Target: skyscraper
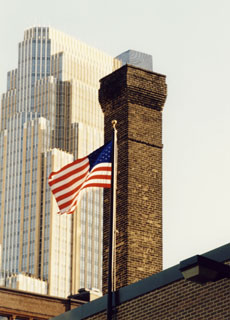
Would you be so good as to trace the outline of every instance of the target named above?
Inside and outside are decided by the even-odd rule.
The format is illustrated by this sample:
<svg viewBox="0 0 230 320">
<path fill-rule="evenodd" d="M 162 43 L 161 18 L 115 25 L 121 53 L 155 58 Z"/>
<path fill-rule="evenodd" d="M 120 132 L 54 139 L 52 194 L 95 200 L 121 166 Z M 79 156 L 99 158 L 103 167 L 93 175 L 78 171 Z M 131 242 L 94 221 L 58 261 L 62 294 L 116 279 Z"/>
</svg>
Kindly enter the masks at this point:
<svg viewBox="0 0 230 320">
<path fill-rule="evenodd" d="M 57 170 L 75 158 L 84 156 L 104 143 L 103 127 L 104 119 L 98 100 L 99 79 L 110 73 L 121 65 L 120 61 L 67 35 L 48 27 L 34 27 L 24 31 L 24 40 L 18 44 L 18 68 L 7 73 L 7 92 L 2 94 L 0 114 L 0 270 L 2 274 L 2 283 L 21 288 L 45 293 L 47 284 L 47 294 L 64 297 L 72 293 L 76 293 L 79 288 L 101 288 L 102 250 L 102 190 L 94 188 L 86 192 L 75 215 L 57 215 L 58 209 L 47 183 L 50 172 Z M 35 280 L 40 279 L 42 290 L 36 287 Z M 26 281 L 32 284 L 25 286 Z"/>
<path fill-rule="evenodd" d="M 139 51 L 133 50 L 128 50 L 115 57 L 118 59 L 122 62 L 122 65 L 128 64 L 131 65 L 145 69 L 151 71 L 153 71 L 152 60 L 152 56 L 149 54 L 144 53 Z"/>
</svg>

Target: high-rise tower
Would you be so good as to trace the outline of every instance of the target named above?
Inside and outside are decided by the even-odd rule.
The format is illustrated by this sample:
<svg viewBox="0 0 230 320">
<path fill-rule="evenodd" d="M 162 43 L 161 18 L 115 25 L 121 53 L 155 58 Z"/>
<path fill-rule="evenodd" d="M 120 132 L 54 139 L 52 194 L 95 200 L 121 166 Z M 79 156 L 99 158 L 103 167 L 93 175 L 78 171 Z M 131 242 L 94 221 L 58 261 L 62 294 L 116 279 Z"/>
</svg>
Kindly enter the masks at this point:
<svg viewBox="0 0 230 320">
<path fill-rule="evenodd" d="M 0 267 L 4 281 L 12 282 L 20 273 L 25 276 L 17 279 L 19 288 L 27 288 L 23 282 L 28 281 L 28 274 L 48 282 L 48 294 L 59 296 L 66 296 L 82 287 L 90 288 L 95 287 L 101 289 L 102 250 L 102 190 L 96 189 L 89 190 L 83 198 L 76 214 L 69 216 L 57 216 L 58 209 L 46 182 L 51 171 L 58 169 L 75 158 L 85 155 L 103 144 L 103 114 L 98 102 L 99 79 L 118 68 L 122 63 L 102 52 L 49 27 L 34 27 L 25 31 L 23 41 L 19 43 L 18 54 L 18 68 L 7 73 L 7 91 L 2 95 L 0 115 Z M 41 289 L 29 288 L 34 292 Z M 29 282 L 34 286 L 32 277 Z"/>
</svg>

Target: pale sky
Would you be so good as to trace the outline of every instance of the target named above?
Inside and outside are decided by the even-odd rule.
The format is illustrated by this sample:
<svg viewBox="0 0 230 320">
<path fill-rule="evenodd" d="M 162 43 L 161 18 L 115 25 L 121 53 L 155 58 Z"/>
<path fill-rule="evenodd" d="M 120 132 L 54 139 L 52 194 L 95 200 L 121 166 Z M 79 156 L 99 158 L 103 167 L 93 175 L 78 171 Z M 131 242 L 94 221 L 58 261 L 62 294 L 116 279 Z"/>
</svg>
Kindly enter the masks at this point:
<svg viewBox="0 0 230 320">
<path fill-rule="evenodd" d="M 163 115 L 163 141 L 164 145 L 163 158 L 163 220 L 164 268 L 169 267 L 192 255 L 203 253 L 230 242 L 230 140 L 230 35 L 230 0 L 119 0 L 115 1 L 105 0 L 41 0 L 37 1 L 25 0 L 11 0 L 0 3 L 0 94 L 6 90 L 6 72 L 17 67 L 17 42 L 22 41 L 24 29 L 35 25 L 50 26 L 73 36 L 114 56 L 129 49 L 133 49 L 153 55 L 153 70 L 167 75 L 168 96 Z"/>
</svg>

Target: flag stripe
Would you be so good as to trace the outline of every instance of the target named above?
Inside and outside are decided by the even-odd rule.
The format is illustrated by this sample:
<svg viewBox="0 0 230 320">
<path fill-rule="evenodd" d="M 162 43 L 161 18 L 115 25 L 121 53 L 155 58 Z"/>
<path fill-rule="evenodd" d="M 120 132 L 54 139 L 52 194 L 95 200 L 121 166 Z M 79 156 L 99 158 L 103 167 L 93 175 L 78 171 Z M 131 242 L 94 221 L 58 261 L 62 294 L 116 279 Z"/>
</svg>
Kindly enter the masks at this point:
<svg viewBox="0 0 230 320">
<path fill-rule="evenodd" d="M 84 177 L 82 180 L 71 187 L 67 189 L 63 189 L 63 190 L 57 193 L 55 193 L 56 200 L 59 202 L 59 200 L 61 201 L 63 199 L 69 196 L 76 194 L 77 191 L 81 188 L 83 183 L 84 183 L 85 179 Z"/>
<path fill-rule="evenodd" d="M 61 176 L 64 174 L 68 173 L 68 172 L 78 168 L 85 164 L 87 161 L 88 163 L 88 159 L 87 157 L 83 157 L 85 158 L 78 159 L 71 163 L 66 165 L 59 170 L 50 174 L 49 178 L 50 180 L 53 176 L 57 176 L 55 177 L 58 178 L 60 173 L 60 177 Z"/>
<path fill-rule="evenodd" d="M 80 184 L 84 182 L 86 177 L 88 173 L 89 167 L 88 168 L 83 170 L 83 172 L 79 173 L 78 176 L 74 176 L 72 180 L 71 181 L 67 180 L 68 181 L 63 180 L 62 183 L 60 182 L 57 183 L 57 185 L 55 184 L 52 186 L 51 187 L 52 192 L 55 193 L 56 193 L 63 190 L 67 190 L 69 188 L 74 188 Z"/>
<path fill-rule="evenodd" d="M 58 175 L 60 176 L 53 179 L 50 182 L 50 186 L 59 182 L 62 182 L 64 180 L 71 181 L 71 180 L 85 169 L 88 168 L 89 164 L 88 160 L 87 162 L 82 163 L 81 167 L 75 168 L 72 170 L 66 173 L 66 172 L 61 175 L 61 174 Z"/>
<path fill-rule="evenodd" d="M 59 205 L 64 203 L 69 200 L 74 198 L 79 189 L 84 187 L 83 186 L 82 183 L 76 188 L 68 188 L 65 192 L 60 195 L 60 191 L 59 193 L 55 195 L 56 200 L 59 204 Z M 107 188 L 109 184 L 111 179 L 111 173 L 110 175 L 106 174 L 97 175 L 99 174 L 92 176 L 90 175 L 86 181 L 85 180 L 84 185 L 88 185 L 87 186 L 92 183 L 91 180 L 94 180 L 94 186 L 100 185 L 100 187 L 104 187 L 102 185 L 105 183 L 107 186 Z M 70 190 L 69 192 L 67 191 Z M 89 181 L 91 182 L 88 182 Z"/>
</svg>

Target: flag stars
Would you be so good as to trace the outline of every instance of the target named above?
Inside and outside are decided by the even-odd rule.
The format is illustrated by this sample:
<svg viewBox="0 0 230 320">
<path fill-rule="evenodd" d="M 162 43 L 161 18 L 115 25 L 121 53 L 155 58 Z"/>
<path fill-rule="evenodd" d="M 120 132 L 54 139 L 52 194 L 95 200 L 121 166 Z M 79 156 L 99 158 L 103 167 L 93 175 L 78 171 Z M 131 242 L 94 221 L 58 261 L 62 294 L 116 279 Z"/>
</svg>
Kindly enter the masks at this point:
<svg viewBox="0 0 230 320">
<path fill-rule="evenodd" d="M 90 170 L 96 165 L 105 162 L 111 163 L 112 143 L 112 141 L 111 141 L 105 145 L 105 146 L 98 149 L 92 153 L 88 156 L 90 163 Z"/>
</svg>

